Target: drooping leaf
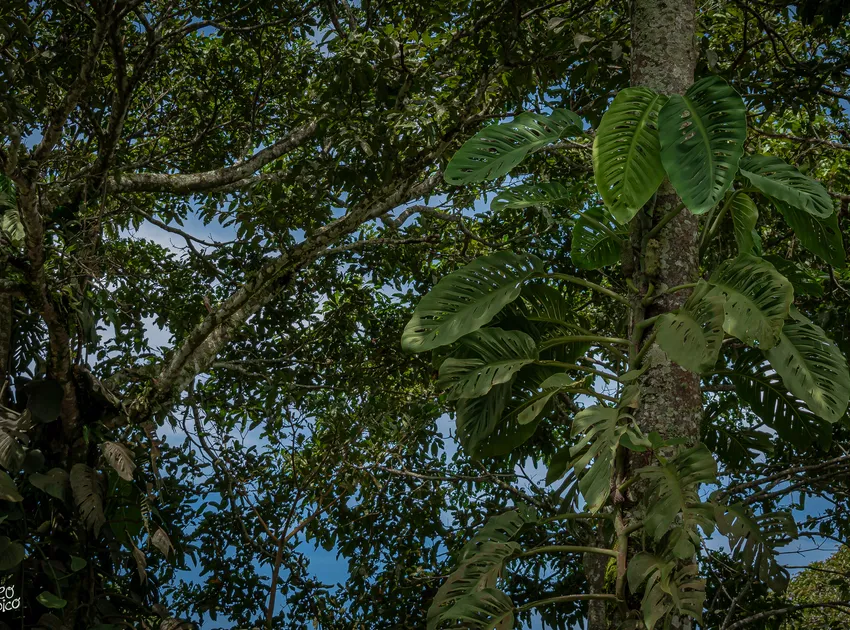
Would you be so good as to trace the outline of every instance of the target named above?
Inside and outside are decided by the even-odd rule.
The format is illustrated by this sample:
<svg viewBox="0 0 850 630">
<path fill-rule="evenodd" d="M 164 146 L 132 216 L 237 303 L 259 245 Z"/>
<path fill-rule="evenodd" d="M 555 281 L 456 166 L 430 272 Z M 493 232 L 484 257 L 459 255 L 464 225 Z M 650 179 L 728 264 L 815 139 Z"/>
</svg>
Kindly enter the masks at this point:
<svg viewBox="0 0 850 630">
<path fill-rule="evenodd" d="M 832 340 L 828 338 L 822 329 L 792 307 L 790 319 L 785 322 L 778 344 L 764 353 L 790 392 L 805 402 L 807 407 L 826 422 L 834 423 L 844 416 L 850 400 L 850 376 L 845 358 Z"/>
<path fill-rule="evenodd" d="M 756 429 L 740 429 L 728 426 L 717 419 L 713 421 L 709 419 L 703 423 L 701 441 L 729 468 L 738 469 L 751 464 L 759 455 L 772 453 L 773 447 L 770 434 Z"/>
<path fill-rule="evenodd" d="M 123 480 L 132 482 L 133 478 L 133 474 L 136 467 L 134 460 L 133 453 L 126 447 L 118 443 L 106 441 L 101 444 L 101 449 L 104 457 L 109 464 Z"/>
<path fill-rule="evenodd" d="M 502 191 L 491 201 L 490 210 L 497 212 L 507 208 L 523 208 L 540 205 L 563 204 L 575 198 L 575 193 L 570 191 L 567 187 L 560 183 L 554 182 L 543 182 L 545 183 L 523 184 Z"/>
<path fill-rule="evenodd" d="M 727 333 L 747 343 L 765 349 L 772 347 L 778 342 L 780 332 L 793 300 L 793 288 L 789 281 L 778 273 L 772 265 L 759 257 L 744 253 L 732 260 L 723 261 L 711 276 L 710 283 L 715 287 L 708 295 L 722 295 L 725 299 L 724 308 L 725 312 L 724 329 Z"/>
<path fill-rule="evenodd" d="M 75 501 L 85 525 L 97 536 L 106 519 L 104 514 L 101 482 L 99 473 L 84 464 L 78 463 L 71 468 L 70 481 Z"/>
<path fill-rule="evenodd" d="M 456 600 L 453 605 L 440 613 L 438 618 L 434 624 L 429 625 L 429 629 L 488 630 L 511 630 L 514 626 L 514 606 L 509 597 L 496 588 L 487 588 L 476 591 Z"/>
<path fill-rule="evenodd" d="M 48 494 L 60 500 L 64 500 L 69 483 L 69 475 L 65 470 L 58 468 L 54 468 L 45 473 L 32 473 L 28 478 L 29 483 Z"/>
<path fill-rule="evenodd" d="M 819 218 L 826 218 L 834 213 L 834 204 L 825 188 L 818 182 L 802 174 L 793 166 L 774 156 L 750 155 L 742 159 L 740 165 L 741 174 L 757 189 L 779 206 L 786 206 L 809 214 Z"/>
<path fill-rule="evenodd" d="M 797 528 L 792 514 L 785 512 L 771 512 L 755 516 L 748 508 L 740 503 L 727 506 L 718 505 L 715 509 L 715 516 L 719 531 L 728 537 L 733 556 L 742 561 L 744 567 L 751 568 L 754 575 L 773 590 L 781 592 L 786 589 L 790 578 L 788 570 L 779 563 L 776 554 L 776 548 L 797 537 Z"/>
<path fill-rule="evenodd" d="M 677 313 L 668 313 L 661 316 L 657 328 L 657 340 L 660 346 L 672 360 L 688 370 L 699 373 L 714 367 L 717 360 L 723 339 L 724 308 L 725 298 L 720 295 L 709 295 L 710 287 L 702 281 L 695 289 L 682 309 Z"/>
<path fill-rule="evenodd" d="M 21 468 L 25 455 L 23 447 L 18 442 L 15 437 L 2 428 L 0 428 L 0 466 L 12 472 L 17 472 Z"/>
<path fill-rule="evenodd" d="M 838 223 L 838 216 L 836 212 L 825 218 L 820 218 L 816 216 L 781 203 L 777 203 L 777 207 L 804 247 L 834 267 L 844 267 L 845 253 L 842 235 Z"/>
<path fill-rule="evenodd" d="M 474 456 L 482 442 L 495 430 L 509 401 L 511 394 L 511 383 L 504 383 L 495 386 L 484 396 L 476 398 L 464 398 L 459 401 L 456 412 L 457 435 L 461 445 L 467 453 Z"/>
<path fill-rule="evenodd" d="M 9 474 L 4 471 L 0 470 L 0 499 L 12 502 L 19 502 L 23 500 L 23 498 L 18 491 L 16 486 Z"/>
<path fill-rule="evenodd" d="M 556 374 L 550 377 L 541 384 L 541 391 L 519 407 L 517 411 L 517 423 L 524 425 L 537 419 L 543 411 L 552 397 L 561 392 L 567 391 L 572 388 L 576 387 L 576 382 L 565 373 L 563 374 Z"/>
<path fill-rule="evenodd" d="M 518 116 L 512 121 L 493 125 L 486 127 L 466 142 L 454 155 L 447 166 L 444 175 L 446 182 L 456 185 L 462 185 L 481 182 L 498 178 L 507 174 L 530 153 L 540 149 L 567 134 L 577 134 L 581 132 L 582 126 L 581 119 L 573 113 L 565 110 L 555 110 L 548 116 L 539 114 L 525 113 Z"/>
<path fill-rule="evenodd" d="M 733 222 L 734 234 L 739 253 L 758 253 L 761 247 L 760 238 L 755 229 L 758 218 L 758 210 L 750 197 L 743 193 L 736 193 L 730 204 L 730 211 Z"/>
<path fill-rule="evenodd" d="M 694 563 L 677 568 L 677 563 L 646 552 L 639 552 L 628 562 L 627 577 L 630 592 L 636 593 L 642 584 L 646 582 L 642 604 L 643 619 L 648 630 L 653 630 L 658 622 L 674 609 L 682 616 L 690 616 L 700 621 L 705 597 L 705 582 L 698 578 L 698 568 Z"/>
<path fill-rule="evenodd" d="M 623 242 L 626 235 L 602 208 L 595 207 L 581 213 L 573 228 L 571 246 L 571 259 L 577 267 L 590 270 L 613 265 L 620 260 Z"/>
<path fill-rule="evenodd" d="M 831 443 L 832 429 L 830 424 L 819 418 L 787 390 L 778 374 L 764 360 L 760 353 L 753 351 L 743 354 L 735 364 L 734 369 L 727 374 L 734 384 L 737 395 L 766 425 L 774 429 L 781 439 L 798 447 L 807 448 L 817 443 L 822 449 L 827 449 Z"/>
<path fill-rule="evenodd" d="M 542 261 L 533 255 L 521 255 L 508 252 L 500 252 L 477 259 L 465 267 L 442 278 L 420 302 L 402 334 L 402 347 L 409 352 L 419 352 L 450 344 L 487 323 L 506 305 L 519 296 L 522 283 L 542 270 Z"/>
<path fill-rule="evenodd" d="M 523 332 L 517 331 L 506 331 L 499 328 L 484 328 L 461 338 L 462 349 L 468 358 L 448 358 L 440 366 L 438 386 L 448 388 L 448 399 L 473 398 L 483 396 L 494 386 L 511 381 L 519 369 L 537 359 L 538 353 L 533 339 Z"/>
<path fill-rule="evenodd" d="M 160 527 L 155 531 L 151 537 L 151 544 L 159 550 L 167 559 L 174 551 L 171 541 L 165 530 Z"/>
<path fill-rule="evenodd" d="M 462 560 L 468 559 L 477 553 L 485 543 L 500 543 L 505 544 L 514 539 L 524 526 L 537 523 L 539 519 L 539 515 L 535 509 L 521 503 L 516 508 L 489 517 L 486 523 L 472 537 L 468 543 L 462 548 L 460 556 Z"/>
<path fill-rule="evenodd" d="M 775 267 L 777 271 L 789 280 L 792 284 L 795 295 L 811 295 L 817 297 L 822 296 L 824 291 L 823 285 L 825 274 L 818 275 L 817 271 L 809 267 L 801 265 L 781 257 L 773 255 L 767 255 L 763 258 Z"/>
<path fill-rule="evenodd" d="M 661 160 L 671 183 L 687 208 L 695 214 L 705 213 L 717 204 L 732 184 L 741 158 L 746 137 L 746 107 L 739 94 L 720 77 L 710 76 L 696 82 L 682 95 L 672 95 L 659 113 L 658 122 L 661 145 Z"/>
<path fill-rule="evenodd" d="M 593 144 L 593 165 L 596 184 L 601 197 L 616 220 L 622 224 L 628 223 L 642 206 L 650 199 L 664 179 L 664 171 L 661 160 L 661 148 L 658 131 L 658 114 L 668 98 L 647 88 L 627 88 L 619 92 L 602 118 Z"/>
<path fill-rule="evenodd" d="M 676 543 L 671 552 L 678 558 L 689 558 L 694 555 L 699 538 L 696 528 L 701 527 L 708 536 L 713 530 L 711 506 L 699 500 L 699 484 L 716 483 L 717 465 L 710 451 L 702 443 L 681 451 L 673 458 L 659 465 L 640 468 L 635 472 L 649 481 L 651 486 L 643 528 L 657 541 L 666 535 L 676 521 L 685 534 L 676 537 Z"/>
<path fill-rule="evenodd" d="M 20 543 L 12 541 L 7 536 L 0 536 L 0 571 L 8 571 L 18 566 L 25 559 L 25 549 Z"/>
</svg>

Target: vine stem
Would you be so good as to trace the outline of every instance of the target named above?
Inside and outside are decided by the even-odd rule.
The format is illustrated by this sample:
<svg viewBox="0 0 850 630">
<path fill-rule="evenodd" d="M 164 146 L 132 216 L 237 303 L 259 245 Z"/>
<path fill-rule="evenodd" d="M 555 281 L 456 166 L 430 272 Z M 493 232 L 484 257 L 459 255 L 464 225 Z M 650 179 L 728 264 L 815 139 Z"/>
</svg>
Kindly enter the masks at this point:
<svg viewBox="0 0 850 630">
<path fill-rule="evenodd" d="M 586 546 L 558 545 L 547 546 L 534 548 L 521 553 L 516 558 L 523 558 L 544 553 L 591 553 L 609 556 L 609 557 L 618 558 L 618 552 L 611 549 Z"/>
<path fill-rule="evenodd" d="M 659 221 L 649 232 L 646 236 L 647 240 L 651 239 L 658 235 L 663 228 L 685 208 L 685 203 L 680 203 L 677 207 L 666 213 Z"/>
<path fill-rule="evenodd" d="M 563 520 L 600 519 L 609 520 L 614 516 L 611 514 L 575 513 L 565 513 L 544 519 L 542 523 L 546 524 Z"/>
<path fill-rule="evenodd" d="M 626 339 L 592 335 L 568 335 L 566 336 L 554 337 L 542 343 L 539 347 L 541 350 L 564 344 L 576 342 L 594 342 L 604 344 L 616 344 L 629 345 L 630 341 Z"/>
<path fill-rule="evenodd" d="M 592 282 L 566 274 L 558 273 L 545 274 L 544 277 L 562 280 L 594 290 L 623 304 L 630 306 L 631 304 L 629 300 L 623 296 L 611 290 Z"/>
<path fill-rule="evenodd" d="M 515 608 L 517 612 L 523 612 L 538 607 L 554 603 L 569 602 L 588 600 L 597 600 L 618 601 L 617 596 L 609 594 L 577 594 L 573 595 L 564 595 L 538 600 Z"/>
<path fill-rule="evenodd" d="M 570 370 L 574 370 L 581 371 L 599 376 L 614 381 L 619 382 L 620 378 L 616 375 L 576 364 L 556 361 L 552 360 L 540 360 L 535 363 L 539 365 L 547 365 L 555 367 L 561 367 Z"/>
</svg>

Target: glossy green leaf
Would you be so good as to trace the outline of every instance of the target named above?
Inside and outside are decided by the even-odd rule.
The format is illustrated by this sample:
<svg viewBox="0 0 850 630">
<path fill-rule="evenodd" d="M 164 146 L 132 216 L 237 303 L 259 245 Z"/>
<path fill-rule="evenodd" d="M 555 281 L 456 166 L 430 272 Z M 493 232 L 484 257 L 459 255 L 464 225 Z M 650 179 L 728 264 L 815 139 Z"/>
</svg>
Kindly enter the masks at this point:
<svg viewBox="0 0 850 630">
<path fill-rule="evenodd" d="M 536 151 L 568 134 L 578 135 L 582 127 L 581 119 L 573 113 L 565 110 L 555 110 L 548 116 L 539 114 L 525 113 L 518 116 L 512 121 L 493 125 L 486 127 L 466 142 L 454 155 L 447 166 L 444 175 L 445 180 L 450 184 L 463 185 L 495 179 L 506 175 L 530 153 Z"/>
<path fill-rule="evenodd" d="M 633 593 L 637 593 L 640 586 L 646 582 L 641 608 L 645 625 L 648 630 L 653 630 L 664 617 L 675 609 L 680 615 L 689 616 L 701 621 L 702 611 L 705 599 L 705 583 L 698 576 L 698 568 L 694 563 L 679 567 L 676 562 L 645 552 L 640 552 L 629 561 L 627 571 L 629 590 Z"/>
<path fill-rule="evenodd" d="M 845 358 L 832 340 L 827 337 L 824 331 L 792 307 L 790 319 L 786 321 L 782 330 L 779 343 L 765 353 L 772 367 L 781 377 L 785 385 L 792 394 L 805 402 L 806 406 L 819 417 L 831 423 L 837 422 L 846 412 L 850 398 L 850 376 Z"/>
<path fill-rule="evenodd" d="M 687 208 L 696 215 L 706 212 L 718 203 L 734 181 L 746 137 L 746 106 L 737 92 L 720 77 L 710 76 L 694 83 L 684 95 L 671 95 L 659 114 L 658 121 L 661 145 L 661 159 L 671 183 Z"/>
<path fill-rule="evenodd" d="M 725 313 L 724 308 L 725 298 L 720 295 L 708 295 L 710 288 L 707 284 L 700 282 L 682 309 L 677 313 L 669 313 L 662 315 L 657 326 L 657 341 L 660 346 L 672 360 L 688 370 L 699 373 L 713 368 L 717 360 L 724 336 L 723 327 Z"/>
<path fill-rule="evenodd" d="M 741 174 L 757 189 L 779 206 L 787 206 L 819 218 L 826 218 L 834 213 L 834 204 L 825 188 L 818 182 L 802 174 L 793 166 L 774 156 L 751 155 L 742 159 L 740 164 Z"/>
<path fill-rule="evenodd" d="M 826 218 L 821 218 L 784 204 L 777 204 L 778 209 L 799 240 L 802 246 L 834 267 L 843 267 L 845 262 L 845 253 L 843 239 L 838 222 L 838 214 L 834 213 Z"/>
<path fill-rule="evenodd" d="M 484 588 L 457 600 L 452 606 L 441 612 L 436 623 L 428 628 L 455 628 L 467 630 L 511 630 L 514 626 L 514 606 L 509 597 L 496 588 Z M 446 622 L 453 622 L 449 625 L 444 625 Z"/>
<path fill-rule="evenodd" d="M 577 267 L 590 270 L 614 265 L 620 260 L 624 241 L 627 237 L 627 233 L 621 229 L 602 208 L 591 208 L 581 214 L 573 227 L 571 246 L 571 259 Z"/>
<path fill-rule="evenodd" d="M 823 295 L 824 291 L 824 281 L 828 276 L 819 271 L 810 267 L 801 265 L 776 255 L 767 255 L 763 258 L 774 266 L 778 272 L 787 278 L 792 284 L 795 295 L 808 295 L 819 297 Z"/>
<path fill-rule="evenodd" d="M 458 402 L 456 413 L 457 435 L 462 447 L 469 454 L 475 456 L 482 442 L 494 432 L 511 397 L 511 383 L 504 383 L 494 387 L 484 396 L 476 398 L 464 398 Z"/>
<path fill-rule="evenodd" d="M 50 609 L 59 609 L 63 608 L 67 605 L 67 601 L 47 591 L 44 591 L 36 597 L 37 601 L 42 605 Z"/>
<path fill-rule="evenodd" d="M 646 88 L 626 88 L 618 93 L 602 118 L 593 144 L 593 168 L 598 191 L 614 218 L 622 224 L 628 223 L 645 203 L 652 197 L 665 177 L 661 159 L 661 148 L 658 131 L 658 114 L 668 97 Z"/>
<path fill-rule="evenodd" d="M 468 265 L 442 278 L 420 302 L 416 308 L 402 335 L 402 348 L 409 352 L 419 352 L 450 344 L 465 335 L 478 329 L 488 322 L 506 305 L 519 296 L 522 283 L 542 270 L 543 264 L 536 256 L 500 252 L 479 258 Z"/>
<path fill-rule="evenodd" d="M 736 193 L 730 204 L 730 211 L 733 222 L 734 234 L 739 253 L 757 253 L 761 247 L 759 236 L 755 229 L 758 218 L 758 210 L 750 197 L 743 193 Z"/>
<path fill-rule="evenodd" d="M 497 328 L 485 328 L 469 334 L 461 339 L 464 358 L 448 358 L 440 365 L 438 386 L 448 389 L 448 399 L 473 398 L 485 395 L 493 386 L 509 382 L 522 367 L 536 360 L 538 355 L 534 340 L 525 333 L 518 331 L 508 331 Z"/>
<path fill-rule="evenodd" d="M 540 205 L 563 204 L 575 198 L 575 194 L 562 184 L 554 182 L 546 183 L 523 184 L 501 191 L 491 202 L 490 209 L 497 212 L 504 209 L 523 208 Z"/>
<path fill-rule="evenodd" d="M 722 295 L 725 299 L 724 307 L 725 311 L 724 331 L 750 345 L 757 345 L 764 350 L 773 347 L 778 341 L 780 332 L 793 300 L 793 288 L 789 281 L 778 273 L 772 265 L 759 257 L 744 253 L 734 259 L 723 262 L 711 276 L 710 283 L 715 287 L 708 295 Z"/>
</svg>

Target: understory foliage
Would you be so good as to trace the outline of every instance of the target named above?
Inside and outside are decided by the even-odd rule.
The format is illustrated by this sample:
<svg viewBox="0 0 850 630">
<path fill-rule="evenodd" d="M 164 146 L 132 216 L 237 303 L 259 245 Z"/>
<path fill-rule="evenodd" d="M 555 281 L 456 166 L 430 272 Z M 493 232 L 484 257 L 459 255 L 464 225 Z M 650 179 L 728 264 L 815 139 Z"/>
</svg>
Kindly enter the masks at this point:
<svg viewBox="0 0 850 630">
<path fill-rule="evenodd" d="M 21 618 L 0 613 L 0 627 L 64 630 L 271 628 L 545 627 L 572 630 L 601 602 L 616 621 L 660 627 L 678 611 L 703 616 L 704 628 L 779 627 L 824 611 L 817 593 L 781 589 L 793 571 L 787 544 L 822 546 L 850 537 L 846 356 L 850 349 L 850 275 L 844 265 L 850 179 L 848 14 L 841 2 L 704 2 L 697 10 L 697 83 L 687 95 L 669 97 L 629 85 L 631 1 L 372 1 L 5 0 L 0 3 L 0 587 L 21 597 Z M 645 219 L 665 178 L 702 222 L 701 276 L 693 287 L 630 288 L 629 250 L 657 251 L 654 238 L 631 244 L 631 227 Z M 705 401 L 700 443 L 680 444 L 637 427 L 642 369 L 664 355 L 701 374 Z M 631 309 L 685 293 L 687 304 L 630 332 Z"/>
<path fill-rule="evenodd" d="M 835 204 L 824 186 L 775 156 L 746 153 L 747 109 L 741 97 L 719 76 L 705 76 L 680 95 L 665 96 L 647 88 L 626 88 L 617 94 L 593 134 L 593 172 L 601 204 L 574 209 L 571 259 L 582 269 L 614 268 L 632 246 L 621 230 L 651 203 L 666 177 L 682 201 L 642 237 L 640 266 L 650 281 L 645 293 L 614 270 L 599 283 L 566 274 L 532 254 L 504 251 L 484 256 L 442 278 L 418 305 L 402 336 L 402 348 L 415 353 L 449 347 L 450 353 L 440 361 L 438 383 L 456 403 L 457 437 L 473 457 L 502 456 L 531 438 L 546 413 L 560 408 L 574 411 L 556 437 L 562 444 L 549 460 L 548 484 L 567 478 L 577 489 L 549 521 L 584 520 L 594 523 L 611 547 L 556 546 L 525 549 L 514 538 L 523 527 L 535 527 L 540 516 L 519 510 L 492 518 L 460 556 L 461 563 L 437 593 L 429 613 L 429 628 L 512 628 L 515 612 L 584 597 L 613 602 L 622 627 L 655 629 L 671 615 L 702 620 L 706 587 L 694 559 L 704 540 L 717 532 L 726 537 L 734 559 L 750 570 L 750 579 L 779 594 L 788 587 L 789 573 L 776 558 L 777 547 L 797 539 L 797 527 L 791 510 L 768 511 L 734 499 L 718 479 L 716 458 L 728 467 L 740 464 L 742 445 L 746 458 L 771 455 L 770 429 L 781 443 L 795 444 L 832 433 L 830 426 L 845 417 L 850 399 L 850 375 L 844 354 L 823 330 L 795 306 L 795 280 L 765 258 L 758 219 L 779 212 L 803 247 L 830 265 L 843 266 L 845 254 Z M 632 412 L 641 405 L 640 379 L 659 351 L 712 384 L 730 383 L 766 429 L 750 435 L 734 431 L 699 443 L 642 432 Z M 564 138 L 580 141 L 587 133 L 574 113 L 556 109 L 546 115 L 521 114 L 511 121 L 486 127 L 457 151 L 446 169 L 447 182 L 471 184 L 505 175 L 526 155 Z M 588 553 L 610 556 L 617 575 L 613 593 L 567 594 L 517 606 L 498 586 L 498 578 L 512 564 L 537 553 Z M 703 258 L 702 280 L 674 287 L 652 283 L 659 270 L 657 233 L 681 211 L 706 216 L 699 249 L 709 249 L 725 221 L 732 224 L 737 252 L 731 257 Z M 520 184 L 497 195 L 499 208 L 564 202 L 565 183 Z M 616 315 L 600 331 L 570 305 L 564 286 L 572 284 L 597 292 Z M 662 295 L 690 291 L 682 308 L 647 318 L 635 317 Z M 642 466 L 628 466 L 626 451 L 641 454 Z M 710 437 L 720 430 L 708 421 L 702 431 Z"/>
</svg>

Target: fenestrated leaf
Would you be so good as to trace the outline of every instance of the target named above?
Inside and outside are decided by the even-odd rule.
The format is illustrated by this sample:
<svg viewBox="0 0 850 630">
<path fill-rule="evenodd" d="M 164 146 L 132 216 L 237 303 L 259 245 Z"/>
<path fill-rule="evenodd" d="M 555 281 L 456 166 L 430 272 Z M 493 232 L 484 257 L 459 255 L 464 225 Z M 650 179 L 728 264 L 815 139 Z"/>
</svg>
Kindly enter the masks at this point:
<svg viewBox="0 0 850 630">
<path fill-rule="evenodd" d="M 29 483 L 48 494 L 60 500 L 64 500 L 69 483 L 69 475 L 65 470 L 58 468 L 54 468 L 45 473 L 32 473 L 28 478 Z"/>
<path fill-rule="evenodd" d="M 555 110 L 548 116 L 539 114 L 523 113 L 510 122 L 487 126 L 470 139 L 454 154 L 446 168 L 444 178 L 448 183 L 456 185 L 470 184 L 498 178 L 508 173 L 530 153 L 540 149 L 567 134 L 577 134 L 581 132 L 582 126 L 581 119 L 573 113 L 566 110 Z"/>
<path fill-rule="evenodd" d="M 482 442 L 496 429 L 511 395 L 511 383 L 504 383 L 493 387 L 485 396 L 474 398 L 464 398 L 459 401 L 456 412 L 457 435 L 461 445 L 467 453 L 474 456 Z"/>
<path fill-rule="evenodd" d="M 763 258 L 775 267 L 777 271 L 785 277 L 791 282 L 795 295 L 810 295 L 818 297 L 822 296 L 824 291 L 823 283 L 826 275 L 818 272 L 810 267 L 800 265 L 790 260 L 774 255 L 767 255 Z"/>
<path fill-rule="evenodd" d="M 517 536 L 521 529 L 526 525 L 537 523 L 539 519 L 539 515 L 535 509 L 521 503 L 516 508 L 489 517 L 483 527 L 481 527 L 463 547 L 460 556 L 462 560 L 467 559 L 476 554 L 485 543 L 507 543 Z"/>
<path fill-rule="evenodd" d="M 724 307 L 725 299 L 720 295 L 708 295 L 710 287 L 701 281 L 682 309 L 677 313 L 668 313 L 661 316 L 657 328 L 657 340 L 660 346 L 672 360 L 687 369 L 698 373 L 712 368 L 716 363 L 723 340 Z"/>
<path fill-rule="evenodd" d="M 783 382 L 791 393 L 805 402 L 807 407 L 819 417 L 831 423 L 837 422 L 846 412 L 850 398 L 850 376 L 845 358 L 834 342 L 827 337 L 824 331 L 792 307 L 790 320 L 786 321 L 782 330 L 779 343 L 765 353 L 771 365 L 782 378 Z"/>
<path fill-rule="evenodd" d="M 770 434 L 756 429 L 740 429 L 728 426 L 722 423 L 708 421 L 703 424 L 701 440 L 727 467 L 734 469 L 741 468 L 750 464 L 760 455 L 772 453 L 773 447 Z"/>
<path fill-rule="evenodd" d="M 658 122 L 661 147 L 661 160 L 671 183 L 687 208 L 696 215 L 707 212 L 721 199 L 734 180 L 746 138 L 746 106 L 737 92 L 720 77 L 710 76 L 694 83 L 684 95 L 672 95 L 659 113 Z"/>
<path fill-rule="evenodd" d="M 16 486 L 9 474 L 4 471 L 0 470 L 0 499 L 12 502 L 19 502 L 23 500 L 23 498 L 18 491 Z"/>
<path fill-rule="evenodd" d="M 640 468 L 635 472 L 652 483 L 643 527 L 654 539 L 659 540 L 666 535 L 675 522 L 680 518 L 679 525 L 686 535 L 677 537 L 678 544 L 671 550 L 678 558 L 689 558 L 694 555 L 699 538 L 695 528 L 699 526 L 709 536 L 713 530 L 710 505 L 700 501 L 699 484 L 716 483 L 717 465 L 709 450 L 702 444 L 679 452 L 674 458 L 659 465 Z"/>
<path fill-rule="evenodd" d="M 571 258 L 576 266 L 583 269 L 596 269 L 616 264 L 620 260 L 624 239 L 627 235 L 624 231 L 618 230 L 618 226 L 603 209 L 598 207 L 589 209 L 580 215 L 573 228 L 571 246 Z"/>
<path fill-rule="evenodd" d="M 514 626 L 514 607 L 509 597 L 496 588 L 486 588 L 456 600 L 452 606 L 441 612 L 433 624 L 429 624 L 428 629 L 497 630 L 511 630 Z"/>
<path fill-rule="evenodd" d="M 84 464 L 78 463 L 71 468 L 70 481 L 75 501 L 85 525 L 97 536 L 106 519 L 104 513 L 101 483 L 99 473 Z"/>
<path fill-rule="evenodd" d="M 577 387 L 576 383 L 567 373 L 562 374 L 556 374 L 548 378 L 541 385 L 541 391 L 519 407 L 517 411 L 517 422 L 522 425 L 527 424 L 537 419 L 543 411 L 551 398 L 556 394 Z"/>
<path fill-rule="evenodd" d="M 834 213 L 828 217 L 821 218 L 781 203 L 775 204 L 804 247 L 834 267 L 844 267 L 845 253 L 842 235 L 838 223 L 838 214 Z"/>
<path fill-rule="evenodd" d="M 733 556 L 742 561 L 744 567 L 750 568 L 753 574 L 775 591 L 785 591 L 789 581 L 789 572 L 777 560 L 775 547 L 780 546 L 797 537 L 797 528 L 792 514 L 785 512 L 771 512 L 756 516 L 742 504 L 735 504 L 728 506 L 716 505 L 715 512 L 716 522 L 721 533 L 728 537 Z"/>
<path fill-rule="evenodd" d="M 0 571 L 7 571 L 16 567 L 22 562 L 25 557 L 25 549 L 20 543 L 12 541 L 7 536 L 0 536 Z"/>
<path fill-rule="evenodd" d="M 2 428 L 0 428 L 0 466 L 12 472 L 17 472 L 21 468 L 25 455 L 24 450 L 12 434 L 11 435 Z"/>
<path fill-rule="evenodd" d="M 132 452 L 126 447 L 118 443 L 106 441 L 101 444 L 101 449 L 104 457 L 111 467 L 115 470 L 119 477 L 127 481 L 132 481 L 134 471 L 136 467 Z"/>
<path fill-rule="evenodd" d="M 780 377 L 764 360 L 760 352 L 751 351 L 742 355 L 736 363 L 733 371 L 726 373 L 733 382 L 738 396 L 766 425 L 776 430 L 781 439 L 798 447 L 805 449 L 817 443 L 822 449 L 827 449 L 831 443 L 832 430 L 831 425 L 808 410 L 802 402 L 788 392 Z"/>
<path fill-rule="evenodd" d="M 509 382 L 520 368 L 536 360 L 538 353 L 533 339 L 523 332 L 503 330 L 499 328 L 486 328 L 473 332 L 461 339 L 462 349 L 466 358 L 448 358 L 440 366 L 438 386 L 447 388 L 449 399 L 482 397 L 495 385 Z"/>
<path fill-rule="evenodd" d="M 646 582 L 644 594 L 641 607 L 647 630 L 653 630 L 657 623 L 675 608 L 679 614 L 693 617 L 701 621 L 702 610 L 705 599 L 705 582 L 698 578 L 698 567 L 692 563 L 678 568 L 676 562 L 645 552 L 639 552 L 628 562 L 627 577 L 630 592 L 636 593 L 641 585 Z"/>
<path fill-rule="evenodd" d="M 725 312 L 724 329 L 727 333 L 747 343 L 765 349 L 772 347 L 778 342 L 780 332 L 793 300 L 793 288 L 789 281 L 778 273 L 771 264 L 760 258 L 743 252 L 735 259 L 724 261 L 711 276 L 710 282 L 715 288 L 707 295 L 723 295 L 725 299 L 724 308 Z"/>
<path fill-rule="evenodd" d="M 755 229 L 758 218 L 758 211 L 753 201 L 748 195 L 739 192 L 735 195 L 730 204 L 730 211 L 733 222 L 734 234 L 739 253 L 758 253 L 761 247 L 760 238 Z"/>
<path fill-rule="evenodd" d="M 575 192 L 571 192 L 567 187 L 560 183 L 554 182 L 543 182 L 545 183 L 522 184 L 499 192 L 490 204 L 490 209 L 497 212 L 507 208 L 523 208 L 540 205 L 561 204 L 565 203 L 576 197 Z"/>
<path fill-rule="evenodd" d="M 750 155 L 742 159 L 740 165 L 741 174 L 757 189 L 779 206 L 787 206 L 820 218 L 826 218 L 834 213 L 834 204 L 825 188 L 818 182 L 802 174 L 793 166 L 774 156 Z"/>
<path fill-rule="evenodd" d="M 658 129 L 658 114 L 668 97 L 646 88 L 626 88 L 619 92 L 602 118 L 593 144 L 593 165 L 596 184 L 601 197 L 616 220 L 622 224 L 628 223 L 642 206 L 652 197 L 664 178 Z"/>
<path fill-rule="evenodd" d="M 420 352 L 449 344 L 489 322 L 504 306 L 518 297 L 521 290 L 521 284 L 535 274 L 542 271 L 542 262 L 535 256 L 500 252 L 477 259 L 465 267 L 446 276 L 420 301 L 402 335 L 402 348 L 410 352 Z"/>
</svg>

